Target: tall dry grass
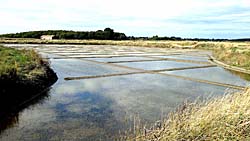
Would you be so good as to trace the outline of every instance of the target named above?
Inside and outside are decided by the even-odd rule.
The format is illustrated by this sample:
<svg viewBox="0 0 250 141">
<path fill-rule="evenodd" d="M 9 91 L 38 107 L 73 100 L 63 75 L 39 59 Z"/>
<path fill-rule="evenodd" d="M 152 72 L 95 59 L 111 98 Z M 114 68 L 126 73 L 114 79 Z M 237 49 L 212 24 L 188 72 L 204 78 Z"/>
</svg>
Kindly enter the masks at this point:
<svg viewBox="0 0 250 141">
<path fill-rule="evenodd" d="M 248 49 L 243 49 L 245 50 L 232 46 L 234 47 L 227 48 L 223 47 L 217 48 L 213 50 L 213 55 L 216 59 L 225 63 L 229 65 L 238 67 L 243 68 L 249 70 L 250 70 L 250 48 Z"/>
<path fill-rule="evenodd" d="M 114 45 L 129 46 L 133 46 L 152 47 L 171 48 L 178 47 L 189 46 L 193 46 L 198 42 L 192 41 L 158 41 L 132 40 L 124 40 L 120 41 L 108 40 L 42 40 L 38 39 L 12 38 L 0 38 L 0 43 L 12 43 L 31 44 L 73 44 L 92 45 Z"/>
<path fill-rule="evenodd" d="M 171 113 L 167 119 L 163 122 L 163 126 L 148 133 L 144 134 L 137 135 L 137 137 L 129 140 L 154 140 L 181 141 L 192 140 L 196 141 L 205 140 L 234 140 L 245 141 L 250 140 L 250 90 L 249 88 L 244 91 L 226 95 L 220 98 L 213 99 L 203 103 L 194 103 L 186 104 L 180 108 L 175 112 Z"/>
</svg>

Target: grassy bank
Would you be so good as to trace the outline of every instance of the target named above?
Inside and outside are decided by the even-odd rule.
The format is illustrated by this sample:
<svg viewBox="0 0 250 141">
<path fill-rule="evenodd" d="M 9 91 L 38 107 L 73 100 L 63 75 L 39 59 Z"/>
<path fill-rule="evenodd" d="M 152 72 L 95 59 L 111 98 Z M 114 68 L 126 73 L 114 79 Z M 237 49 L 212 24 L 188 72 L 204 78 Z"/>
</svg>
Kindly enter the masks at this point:
<svg viewBox="0 0 250 141">
<path fill-rule="evenodd" d="M 163 126 L 146 134 L 141 134 L 137 136 L 137 140 L 200 140 L 250 140 L 250 89 L 246 89 L 245 91 L 227 95 L 221 98 L 216 98 L 204 103 L 192 103 L 184 105 L 175 112 L 170 114 L 168 118 L 163 122 Z"/>
<path fill-rule="evenodd" d="M 218 60 L 228 65 L 246 69 L 246 70 L 250 70 L 250 43 L 248 42 L 210 42 L 206 43 L 198 43 L 195 47 L 195 48 L 200 49 L 205 49 L 210 50 L 213 52 L 213 56 Z"/>
<path fill-rule="evenodd" d="M 10 48 L 6 48 L 2 46 L 0 46 L 0 79 L 10 79 L 14 81 L 15 80 L 22 80 L 24 81 L 33 80 L 39 77 L 46 75 L 46 70 L 44 66 L 48 66 L 49 65 L 47 61 L 42 60 L 41 58 L 35 51 L 31 50 L 18 50 Z"/>
<path fill-rule="evenodd" d="M 19 50 L 11 48 L 7 48 L 2 46 L 0 46 L 0 81 L 2 85 L 1 86 L 1 90 L 2 92 L 5 88 L 2 86 L 6 86 L 6 90 L 8 88 L 7 84 L 19 85 L 23 85 L 31 83 L 35 84 L 42 81 L 43 80 L 49 79 L 50 75 L 53 75 L 53 71 L 49 68 L 49 63 L 48 61 L 43 59 L 33 50 Z M 54 77 L 50 78 L 53 79 Z"/>
<path fill-rule="evenodd" d="M 8 102 L 8 106 L 17 104 L 21 101 L 25 100 L 27 95 L 29 97 L 42 91 L 46 88 L 53 84 L 57 79 L 56 74 L 50 69 L 49 62 L 41 58 L 35 51 L 31 50 L 19 50 L 11 48 L 7 48 L 2 46 L 0 46 L 0 101 L 0 112 L 4 105 L 5 108 Z"/>
<path fill-rule="evenodd" d="M 213 52 L 213 56 L 218 60 L 224 62 L 224 63 L 229 65 L 238 67 L 243 68 L 249 70 L 250 70 L 250 48 L 245 50 L 239 49 L 238 47 L 224 48 L 226 47 L 222 47 L 215 49 Z"/>
</svg>

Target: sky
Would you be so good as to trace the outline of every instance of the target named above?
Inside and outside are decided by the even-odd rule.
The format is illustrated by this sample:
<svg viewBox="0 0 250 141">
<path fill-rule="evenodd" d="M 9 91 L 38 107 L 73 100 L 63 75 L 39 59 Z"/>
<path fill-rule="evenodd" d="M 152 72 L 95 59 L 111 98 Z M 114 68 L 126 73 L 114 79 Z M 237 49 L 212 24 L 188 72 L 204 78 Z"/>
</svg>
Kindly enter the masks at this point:
<svg viewBox="0 0 250 141">
<path fill-rule="evenodd" d="M 128 36 L 146 36 L 150 37 L 155 35 L 162 36 L 176 36 L 186 38 L 250 38 L 250 0 L 66 0 L 0 0 L 0 34 L 39 30 L 54 30 L 58 29 L 63 30 L 90 31 L 94 31 L 108 27 L 114 29 L 115 31 L 124 33 Z"/>
</svg>

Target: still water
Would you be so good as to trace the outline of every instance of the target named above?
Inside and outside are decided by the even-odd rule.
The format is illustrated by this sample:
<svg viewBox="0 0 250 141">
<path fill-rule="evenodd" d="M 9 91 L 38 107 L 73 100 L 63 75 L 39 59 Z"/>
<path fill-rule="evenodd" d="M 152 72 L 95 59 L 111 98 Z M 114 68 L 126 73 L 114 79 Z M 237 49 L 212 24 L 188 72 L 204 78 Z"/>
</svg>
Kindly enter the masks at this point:
<svg viewBox="0 0 250 141">
<path fill-rule="evenodd" d="M 0 140 L 12 141 L 17 140 L 113 140 L 125 131 L 130 131 L 134 126 L 136 117 L 136 124 L 151 126 L 155 121 L 160 120 L 167 115 L 170 111 L 174 111 L 179 105 L 188 100 L 205 99 L 223 95 L 229 89 L 224 87 L 175 78 L 170 76 L 164 76 L 160 74 L 138 74 L 90 79 L 86 79 L 69 81 L 64 80 L 65 77 L 89 76 L 128 72 L 135 71 L 129 69 L 99 64 L 92 63 L 82 59 L 66 58 L 68 59 L 50 59 L 51 66 L 57 74 L 59 79 L 47 92 L 23 108 L 9 116 L 7 120 L 1 122 L 1 129 Z M 243 79 L 237 75 L 218 67 L 208 68 L 165 72 L 160 73 L 170 73 L 182 76 L 192 77 L 207 80 L 244 86 L 250 84 L 249 81 Z M 155 61 L 151 62 L 144 62 L 116 63 L 116 64 L 148 70 L 193 66 L 199 66 L 199 64 L 174 62 L 172 61 Z M 109 61 L 140 60 L 147 59 L 140 57 L 139 58 L 133 57 L 118 57 L 110 59 L 104 58 L 97 59 L 89 58 L 89 60 L 101 61 L 105 62 Z M 48 53 L 47 57 L 54 57 L 54 56 Z M 180 56 L 182 60 L 184 56 Z"/>
</svg>

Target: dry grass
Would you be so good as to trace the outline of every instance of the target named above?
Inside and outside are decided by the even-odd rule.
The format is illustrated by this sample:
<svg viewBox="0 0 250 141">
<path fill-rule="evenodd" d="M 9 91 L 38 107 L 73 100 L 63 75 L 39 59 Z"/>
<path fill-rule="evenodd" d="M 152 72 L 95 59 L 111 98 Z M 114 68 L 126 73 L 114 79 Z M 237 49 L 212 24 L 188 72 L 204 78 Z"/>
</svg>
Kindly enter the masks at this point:
<svg viewBox="0 0 250 141">
<path fill-rule="evenodd" d="M 136 40 L 135 41 L 129 40 L 118 41 L 108 40 L 47 40 L 33 39 L 9 38 L 0 38 L 0 43 L 15 43 L 30 44 L 28 43 L 35 44 L 74 44 L 93 45 L 112 45 L 131 46 L 135 46 L 152 47 L 171 48 L 178 47 L 193 46 L 198 42 L 188 41 L 154 41 Z"/>
<path fill-rule="evenodd" d="M 233 46 L 229 47 L 223 47 L 217 48 L 213 50 L 213 55 L 216 59 L 225 63 L 229 65 L 238 67 L 243 68 L 249 70 L 250 70 L 250 48 L 248 49 L 242 48 L 244 49 L 237 47 L 239 46 Z"/>
<path fill-rule="evenodd" d="M 169 48 L 178 47 L 191 47 L 199 49 L 212 49 L 220 47 L 233 47 L 231 46 L 237 47 L 240 49 L 249 49 L 250 47 L 250 42 L 215 42 L 195 41 L 173 41 L 163 40 L 159 41 L 141 40 L 123 40 L 119 41 L 109 40 L 43 40 L 39 39 L 19 38 L 0 38 L 0 43 L 21 43 L 26 44 L 24 43 L 41 44 L 74 44 L 93 45 L 115 45 L 134 46 L 157 47 L 161 47 L 166 48 L 171 47 Z"/>
<path fill-rule="evenodd" d="M 223 62 L 224 63 L 229 65 L 238 67 L 250 70 L 250 43 L 248 42 L 198 42 L 195 46 L 195 48 L 200 49 L 207 49 L 212 51 L 213 52 L 213 56 L 218 60 Z"/>
<path fill-rule="evenodd" d="M 213 99 L 207 102 L 203 103 L 196 103 L 186 104 L 176 112 L 170 114 L 168 118 L 164 122 L 162 127 L 158 129 L 154 130 L 146 135 L 138 135 L 136 139 L 130 139 L 133 140 L 178 140 L 182 141 L 191 140 L 238 140 L 250 140 L 250 89 L 246 89 L 245 91 L 232 94 L 225 95 L 224 97 Z"/>
</svg>

